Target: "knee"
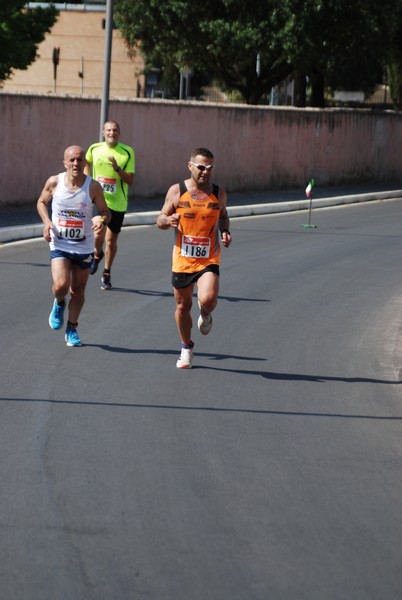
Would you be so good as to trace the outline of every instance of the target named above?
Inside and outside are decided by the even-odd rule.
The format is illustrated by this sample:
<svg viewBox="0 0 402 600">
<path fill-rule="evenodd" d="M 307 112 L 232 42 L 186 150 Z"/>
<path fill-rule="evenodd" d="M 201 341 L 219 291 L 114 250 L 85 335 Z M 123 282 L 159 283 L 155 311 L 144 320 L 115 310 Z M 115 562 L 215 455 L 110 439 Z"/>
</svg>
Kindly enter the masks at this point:
<svg viewBox="0 0 402 600">
<path fill-rule="evenodd" d="M 100 231 L 95 231 L 94 238 L 95 238 L 95 242 L 104 241 L 105 239 L 105 230 L 106 228 L 104 226 L 103 231 L 99 232 Z"/>
<path fill-rule="evenodd" d="M 75 300 L 79 302 L 83 302 L 85 297 L 85 287 L 79 287 L 71 288 L 70 291 L 70 297 L 75 299 Z"/>
<path fill-rule="evenodd" d="M 59 281 L 55 281 L 53 284 L 53 292 L 56 297 L 66 296 L 69 290 L 69 283 L 67 282 Z"/>
<path fill-rule="evenodd" d="M 110 249 L 115 249 L 117 246 L 117 236 L 107 236 L 106 239 L 106 246 Z"/>
<path fill-rule="evenodd" d="M 188 313 L 191 311 L 192 305 L 192 301 L 193 300 L 189 299 L 180 298 L 176 300 L 176 309 L 179 313 L 184 314 Z"/>
<path fill-rule="evenodd" d="M 204 310 L 208 313 L 210 313 L 216 308 L 218 299 L 217 298 L 214 294 L 209 294 L 211 295 L 206 295 L 199 298 L 199 301 Z"/>
</svg>

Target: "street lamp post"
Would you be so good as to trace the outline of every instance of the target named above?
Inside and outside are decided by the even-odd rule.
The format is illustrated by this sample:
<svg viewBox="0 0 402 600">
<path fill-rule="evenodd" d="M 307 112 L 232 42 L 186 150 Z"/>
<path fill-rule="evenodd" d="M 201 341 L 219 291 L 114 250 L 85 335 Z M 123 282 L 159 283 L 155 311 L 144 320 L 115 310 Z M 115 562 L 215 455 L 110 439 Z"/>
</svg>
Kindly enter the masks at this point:
<svg viewBox="0 0 402 600">
<path fill-rule="evenodd" d="M 106 5 L 105 39 L 104 70 L 103 84 L 101 104 L 100 131 L 100 141 L 103 141 L 103 124 L 107 121 L 108 117 L 109 96 L 110 82 L 111 51 L 112 45 L 113 15 L 113 0 L 107 0 Z"/>
</svg>

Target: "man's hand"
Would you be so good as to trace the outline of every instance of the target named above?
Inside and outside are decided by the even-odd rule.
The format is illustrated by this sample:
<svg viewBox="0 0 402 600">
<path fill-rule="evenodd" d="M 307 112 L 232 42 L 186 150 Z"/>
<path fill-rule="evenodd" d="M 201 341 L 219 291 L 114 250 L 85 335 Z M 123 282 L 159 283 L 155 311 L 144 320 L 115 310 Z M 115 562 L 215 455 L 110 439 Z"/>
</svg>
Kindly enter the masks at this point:
<svg viewBox="0 0 402 600">
<path fill-rule="evenodd" d="M 180 221 L 180 214 L 176 213 L 173 213 L 170 217 L 170 226 L 173 228 L 178 228 Z"/>
<path fill-rule="evenodd" d="M 103 221 L 101 216 L 94 216 L 92 220 L 93 223 L 92 228 L 94 231 L 94 232 L 99 234 L 103 233 L 105 229 L 105 225 Z"/>
<path fill-rule="evenodd" d="M 109 156 L 108 159 L 112 166 L 115 171 L 118 169 L 118 165 L 114 157 L 115 156 Z"/>
<path fill-rule="evenodd" d="M 226 230 L 227 231 L 223 231 L 221 235 L 222 243 L 224 247 L 229 247 L 230 243 L 231 245 L 232 238 L 230 232 Z"/>
<path fill-rule="evenodd" d="M 50 231 L 55 228 L 52 222 L 51 222 L 44 224 L 43 236 L 46 241 L 50 242 L 51 240 L 51 236 Z"/>
</svg>

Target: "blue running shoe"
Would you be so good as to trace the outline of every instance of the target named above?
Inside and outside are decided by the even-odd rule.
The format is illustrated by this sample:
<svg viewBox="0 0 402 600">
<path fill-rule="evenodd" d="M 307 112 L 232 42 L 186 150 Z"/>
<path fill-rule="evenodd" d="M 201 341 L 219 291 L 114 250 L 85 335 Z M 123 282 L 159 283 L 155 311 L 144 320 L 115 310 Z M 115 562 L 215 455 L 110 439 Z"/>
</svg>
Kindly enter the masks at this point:
<svg viewBox="0 0 402 600">
<path fill-rule="evenodd" d="M 94 255 L 92 259 L 90 269 L 90 273 L 91 275 L 96 273 L 97 270 L 100 262 L 104 256 L 104 253 L 102 249 L 98 256 L 96 256 Z"/>
<path fill-rule="evenodd" d="M 49 324 L 52 329 L 57 330 L 61 328 L 63 324 L 64 316 L 65 304 L 63 301 L 63 305 L 59 305 L 55 298 L 52 310 L 49 316 Z"/>
<path fill-rule="evenodd" d="M 104 290 L 111 290 L 112 288 L 111 280 L 110 275 L 104 273 L 101 279 L 101 289 Z"/>
<path fill-rule="evenodd" d="M 76 346 L 82 346 L 82 344 L 76 329 L 71 327 L 67 327 L 65 334 L 65 337 L 66 345 L 71 347 Z"/>
</svg>

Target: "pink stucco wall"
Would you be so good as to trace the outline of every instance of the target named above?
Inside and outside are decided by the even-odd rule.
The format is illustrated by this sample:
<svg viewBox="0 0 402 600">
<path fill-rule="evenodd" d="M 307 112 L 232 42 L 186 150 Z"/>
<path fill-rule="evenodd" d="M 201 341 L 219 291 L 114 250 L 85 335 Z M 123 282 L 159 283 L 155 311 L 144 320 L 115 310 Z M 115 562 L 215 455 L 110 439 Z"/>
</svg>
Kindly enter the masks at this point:
<svg viewBox="0 0 402 600">
<path fill-rule="evenodd" d="M 134 146 L 137 162 L 137 172 L 132 194 L 139 197 L 163 196 L 169 186 L 187 175 L 187 161 L 192 148 L 204 145 L 214 151 L 216 162 L 216 181 L 229 191 L 274 189 L 304 186 L 312 176 L 321 184 L 349 183 L 368 180 L 385 182 L 401 179 L 402 113 L 327 109 L 298 109 L 283 107 L 258 107 L 158 100 L 124 99 L 110 101 L 109 116 L 120 122 L 122 132 L 121 141 Z M 100 99 L 92 98 L 23 95 L 0 92 L 0 129 L 3 135 L 0 150 L 1 177 L 0 204 L 19 204 L 35 200 L 48 176 L 63 170 L 62 160 L 64 148 L 72 144 L 79 144 L 85 148 L 99 138 Z"/>
</svg>

